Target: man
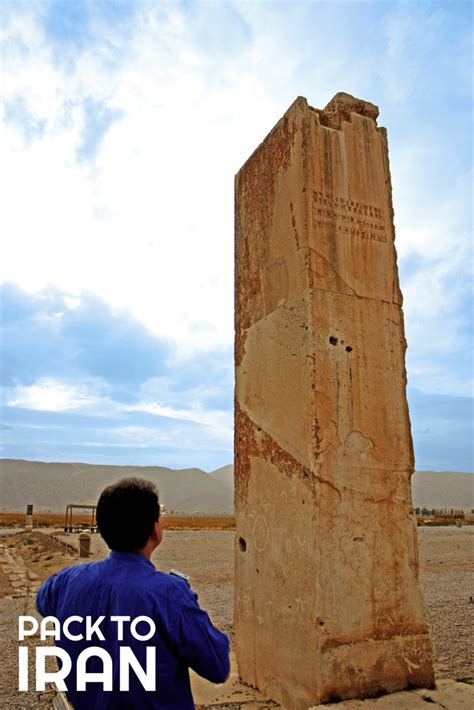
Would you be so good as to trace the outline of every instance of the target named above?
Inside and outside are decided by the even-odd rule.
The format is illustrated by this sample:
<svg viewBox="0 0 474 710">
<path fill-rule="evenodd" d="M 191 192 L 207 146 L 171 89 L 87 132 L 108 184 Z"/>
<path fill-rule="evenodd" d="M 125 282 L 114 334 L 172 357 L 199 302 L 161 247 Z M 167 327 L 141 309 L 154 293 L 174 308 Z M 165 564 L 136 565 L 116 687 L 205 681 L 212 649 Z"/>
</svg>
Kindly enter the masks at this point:
<svg viewBox="0 0 474 710">
<path fill-rule="evenodd" d="M 224 682 L 229 675 L 229 643 L 226 635 L 215 628 L 197 602 L 197 598 L 184 578 L 157 571 L 149 557 L 162 540 L 163 532 L 158 493 L 154 485 L 144 480 L 130 477 L 108 487 L 101 494 L 97 508 L 97 526 L 112 552 L 107 559 L 65 568 L 45 581 L 37 592 L 37 608 L 42 615 L 57 617 L 63 627 L 65 620 L 73 616 L 95 620 L 105 617 L 98 625 L 101 633 L 95 633 L 93 639 L 71 640 L 67 635 L 77 638 L 84 629 L 80 619 L 68 622 L 69 633 L 56 640 L 56 644 L 68 653 L 72 661 L 72 668 L 66 680 L 68 698 L 77 710 L 153 709 L 158 710 L 190 710 L 194 708 L 189 679 L 188 667 L 214 683 Z M 88 682 L 84 690 L 79 690 L 75 662 L 82 651 L 92 646 L 104 648 L 112 658 L 113 688 L 107 691 L 99 682 Z M 124 646 L 129 647 L 144 670 L 147 665 L 147 646 L 156 648 L 156 690 L 146 690 L 137 673 L 130 668 L 128 691 L 120 688 L 121 683 L 119 658 Z M 95 656 L 88 659 L 85 666 L 89 679 L 93 673 L 101 674 L 104 670 L 104 660 Z M 133 629 L 133 620 L 145 616 Z M 154 625 L 156 629 L 151 638 L 144 640 L 153 630 Z M 119 623 L 116 617 L 127 617 Z"/>
</svg>

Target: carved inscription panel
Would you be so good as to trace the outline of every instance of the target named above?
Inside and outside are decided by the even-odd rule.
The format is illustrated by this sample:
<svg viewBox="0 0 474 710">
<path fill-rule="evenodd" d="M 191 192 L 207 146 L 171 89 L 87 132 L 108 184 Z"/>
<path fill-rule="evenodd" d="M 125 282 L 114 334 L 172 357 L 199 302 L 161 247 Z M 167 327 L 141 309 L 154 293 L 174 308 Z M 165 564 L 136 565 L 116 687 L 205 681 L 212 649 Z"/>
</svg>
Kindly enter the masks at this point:
<svg viewBox="0 0 474 710">
<path fill-rule="evenodd" d="M 320 228 L 329 226 L 339 234 L 381 242 L 387 242 L 386 230 L 383 210 L 375 205 L 363 203 L 320 191 L 313 191 L 312 210 L 313 226 Z"/>
</svg>

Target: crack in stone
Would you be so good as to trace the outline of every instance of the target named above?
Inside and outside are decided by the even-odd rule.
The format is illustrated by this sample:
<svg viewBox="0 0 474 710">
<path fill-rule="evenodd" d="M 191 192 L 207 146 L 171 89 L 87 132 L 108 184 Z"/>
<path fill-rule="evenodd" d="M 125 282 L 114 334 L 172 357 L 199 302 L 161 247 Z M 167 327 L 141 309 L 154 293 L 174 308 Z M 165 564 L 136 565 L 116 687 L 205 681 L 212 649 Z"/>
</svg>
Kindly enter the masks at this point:
<svg viewBox="0 0 474 710">
<path fill-rule="evenodd" d="M 449 710 L 449 707 L 445 705 L 438 700 L 433 698 L 432 696 L 427 694 L 426 691 L 415 691 L 415 694 L 419 697 L 424 701 L 428 703 L 433 704 L 438 707 L 442 708 L 445 710 Z"/>
<path fill-rule="evenodd" d="M 303 479 L 310 479 L 330 487 L 339 496 L 339 500 L 342 500 L 342 495 L 340 490 L 330 481 L 322 477 L 300 462 L 291 454 L 280 446 L 268 432 L 264 430 L 261 424 L 257 424 L 248 413 L 239 408 L 243 417 L 254 427 L 258 430 L 259 439 L 266 439 L 266 441 L 259 442 L 254 438 L 253 445 L 254 443 L 253 451 L 259 450 L 260 455 L 264 453 L 258 449 L 267 448 L 270 455 L 270 460 L 276 465 L 283 462 L 282 459 L 289 459 L 293 467 L 292 474 L 296 470 Z M 284 465 L 282 469 L 285 474 L 289 474 Z"/>
<path fill-rule="evenodd" d="M 353 298 L 363 301 L 367 301 L 395 306 L 401 311 L 401 307 L 398 303 L 379 298 L 374 298 L 357 294 L 350 294 L 327 288 L 313 286 L 301 291 L 302 294 L 314 291 L 333 293 L 337 295 Z M 270 311 L 249 326 L 246 330 L 250 329 L 255 324 L 263 320 L 269 316 L 275 311 L 282 306 L 281 305 L 276 307 L 271 311 Z"/>
</svg>

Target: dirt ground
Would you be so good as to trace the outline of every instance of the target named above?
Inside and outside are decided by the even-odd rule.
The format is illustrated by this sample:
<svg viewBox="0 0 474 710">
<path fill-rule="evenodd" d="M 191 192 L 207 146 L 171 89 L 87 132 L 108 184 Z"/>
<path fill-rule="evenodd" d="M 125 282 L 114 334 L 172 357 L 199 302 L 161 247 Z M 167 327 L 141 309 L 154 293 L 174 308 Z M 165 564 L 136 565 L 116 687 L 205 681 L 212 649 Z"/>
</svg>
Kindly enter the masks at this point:
<svg viewBox="0 0 474 710">
<path fill-rule="evenodd" d="M 432 636 L 436 676 L 461 680 L 474 680 L 474 656 L 473 652 L 474 624 L 474 528 L 470 526 L 461 528 L 451 527 L 432 528 L 424 527 L 418 528 L 418 535 L 420 554 L 420 577 L 425 600 L 428 622 Z"/>
<path fill-rule="evenodd" d="M 474 682 L 474 660 L 472 654 L 472 642 L 474 627 L 474 526 L 452 527 L 418 528 L 421 580 L 433 642 L 436 677 Z M 208 611 L 214 623 L 233 638 L 232 618 L 233 614 L 233 554 L 234 532 L 225 530 L 168 530 L 161 546 L 154 552 L 153 561 L 157 568 L 165 571 L 175 568 L 190 575 L 193 588 L 198 593 L 200 605 Z M 3 567 L 0 571 L 0 634 L 3 662 L 0 692 L 3 706 L 15 709 L 38 708 L 51 708 L 51 694 L 40 694 L 33 692 L 21 695 L 17 690 L 17 659 L 18 655 L 17 618 L 19 614 L 32 613 L 34 606 L 34 592 L 22 593 L 12 588 L 7 568 Z M 24 561 L 25 566 L 39 582 L 62 567 L 80 563 L 75 548 L 76 536 L 62 536 L 58 541 L 45 532 L 32 531 L 0 536 L 5 551 Z M 100 558 L 107 554 L 107 548 L 99 536 L 93 535 L 93 558 Z M 63 540 L 70 542 L 69 548 Z"/>
</svg>

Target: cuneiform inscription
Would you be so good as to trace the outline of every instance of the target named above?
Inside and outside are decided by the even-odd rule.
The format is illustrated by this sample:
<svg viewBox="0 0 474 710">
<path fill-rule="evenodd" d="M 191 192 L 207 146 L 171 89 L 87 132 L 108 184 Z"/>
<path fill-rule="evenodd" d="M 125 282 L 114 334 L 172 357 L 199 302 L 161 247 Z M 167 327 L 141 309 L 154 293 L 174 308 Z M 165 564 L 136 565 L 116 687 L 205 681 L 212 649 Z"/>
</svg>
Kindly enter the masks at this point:
<svg viewBox="0 0 474 710">
<path fill-rule="evenodd" d="M 319 191 L 313 191 L 313 201 L 312 206 L 314 227 L 323 227 L 329 225 L 338 232 L 364 239 L 386 242 L 386 233 L 383 210 L 378 207 Z"/>
</svg>

